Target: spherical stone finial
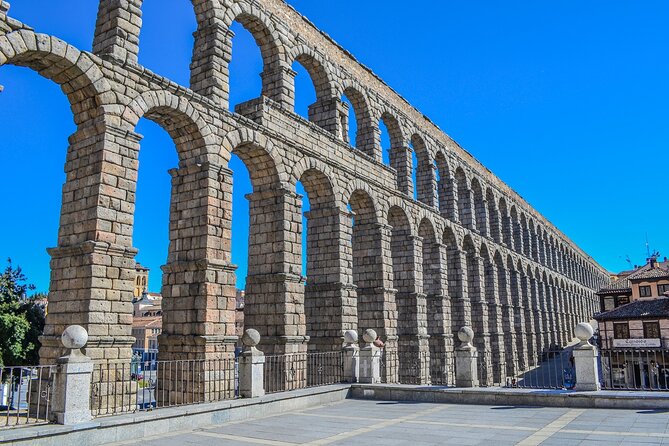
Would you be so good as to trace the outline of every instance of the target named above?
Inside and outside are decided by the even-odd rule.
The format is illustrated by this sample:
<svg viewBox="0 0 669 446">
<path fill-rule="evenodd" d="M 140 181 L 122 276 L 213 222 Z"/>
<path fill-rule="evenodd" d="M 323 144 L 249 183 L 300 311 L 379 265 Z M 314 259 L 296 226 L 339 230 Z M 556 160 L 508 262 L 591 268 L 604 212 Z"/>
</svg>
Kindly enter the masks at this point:
<svg viewBox="0 0 669 446">
<path fill-rule="evenodd" d="M 358 335 L 356 331 L 352 330 L 348 330 L 344 332 L 344 342 L 347 344 L 353 344 L 357 342 L 358 340 Z"/>
<path fill-rule="evenodd" d="M 363 334 L 363 340 L 367 343 L 372 343 L 376 340 L 377 336 L 377 334 L 375 330 L 371 329 L 367 329 Z"/>
<path fill-rule="evenodd" d="M 242 337 L 242 343 L 247 347 L 256 347 L 260 341 L 260 335 L 258 331 L 254 329 L 246 329 Z"/>
<path fill-rule="evenodd" d="M 575 336 L 583 343 L 587 342 L 594 334 L 594 328 L 589 323 L 585 322 L 581 322 L 575 327 L 574 332 Z"/>
<path fill-rule="evenodd" d="M 472 341 L 474 337 L 474 333 L 472 329 L 467 326 L 463 326 L 458 332 L 458 337 L 461 342 L 466 344 L 470 344 Z"/>
<path fill-rule="evenodd" d="M 64 347 L 71 350 L 78 350 L 84 347 L 88 340 L 88 334 L 85 328 L 79 325 L 71 325 L 66 328 L 63 332 L 61 337 L 61 341 Z"/>
</svg>

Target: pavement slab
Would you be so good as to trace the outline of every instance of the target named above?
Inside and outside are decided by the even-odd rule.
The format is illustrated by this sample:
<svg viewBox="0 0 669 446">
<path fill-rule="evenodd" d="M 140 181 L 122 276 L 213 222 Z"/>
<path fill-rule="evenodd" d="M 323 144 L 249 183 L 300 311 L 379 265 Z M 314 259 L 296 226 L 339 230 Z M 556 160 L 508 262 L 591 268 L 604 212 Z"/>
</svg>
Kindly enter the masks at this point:
<svg viewBox="0 0 669 446">
<path fill-rule="evenodd" d="M 114 443 L 109 445 L 175 446 L 208 445 L 252 446 L 256 445 L 279 446 L 348 446 L 363 445 L 406 446 L 451 445 L 547 445 L 669 445 L 669 417 L 666 411 L 552 408 L 513 406 L 488 406 L 397 402 L 388 401 L 346 400 L 340 403 L 284 413 L 267 417 L 227 423 L 162 435 L 158 433 L 147 438 Z"/>
</svg>

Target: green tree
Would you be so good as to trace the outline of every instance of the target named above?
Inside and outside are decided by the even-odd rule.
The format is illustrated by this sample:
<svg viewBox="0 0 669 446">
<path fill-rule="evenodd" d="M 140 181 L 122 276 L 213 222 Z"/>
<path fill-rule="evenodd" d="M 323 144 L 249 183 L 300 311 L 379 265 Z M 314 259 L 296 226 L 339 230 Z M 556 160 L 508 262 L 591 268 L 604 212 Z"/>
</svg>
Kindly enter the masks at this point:
<svg viewBox="0 0 669 446">
<path fill-rule="evenodd" d="M 44 326 L 45 314 L 44 307 L 41 301 L 45 295 L 39 294 L 28 297 L 27 293 L 35 289 L 34 285 L 28 284 L 27 279 L 20 267 L 14 268 L 9 258 L 7 266 L 0 276 L 0 366 L 7 365 L 25 365 L 38 364 L 38 352 L 40 345 L 38 338 L 42 333 Z"/>
</svg>

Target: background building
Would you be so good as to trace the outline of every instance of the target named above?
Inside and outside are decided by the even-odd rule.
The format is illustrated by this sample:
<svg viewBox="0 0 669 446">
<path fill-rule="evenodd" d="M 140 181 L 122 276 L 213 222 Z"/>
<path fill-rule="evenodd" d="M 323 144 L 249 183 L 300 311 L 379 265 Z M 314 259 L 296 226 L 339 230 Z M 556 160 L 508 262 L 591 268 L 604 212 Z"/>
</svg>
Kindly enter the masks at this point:
<svg viewBox="0 0 669 446">
<path fill-rule="evenodd" d="M 655 257 L 650 257 L 646 265 L 631 271 L 619 274 L 619 279 L 604 287 L 598 293 L 602 312 L 596 315 L 601 346 L 603 379 L 608 386 L 627 388 L 666 388 L 669 381 L 669 296 L 669 264 L 666 259 L 659 263 Z"/>
</svg>

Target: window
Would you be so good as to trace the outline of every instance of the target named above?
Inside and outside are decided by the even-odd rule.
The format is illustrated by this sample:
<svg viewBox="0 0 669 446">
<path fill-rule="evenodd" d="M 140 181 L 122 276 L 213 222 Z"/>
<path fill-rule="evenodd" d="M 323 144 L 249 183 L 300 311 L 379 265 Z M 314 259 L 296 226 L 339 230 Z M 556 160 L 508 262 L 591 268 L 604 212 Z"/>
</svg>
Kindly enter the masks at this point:
<svg viewBox="0 0 669 446">
<path fill-rule="evenodd" d="M 614 323 L 614 339 L 629 339 L 629 327 L 628 323 Z"/>
<path fill-rule="evenodd" d="M 639 287 L 640 297 L 650 297 L 651 295 L 651 287 L 649 286 L 641 286 Z"/>
<path fill-rule="evenodd" d="M 630 296 L 617 296 L 616 299 L 616 307 L 627 304 L 630 302 L 629 297 Z"/>
<path fill-rule="evenodd" d="M 662 295 L 669 292 L 669 284 L 659 284 L 658 287 L 658 291 L 660 295 Z"/>
<path fill-rule="evenodd" d="M 644 322 L 643 325 L 644 334 L 644 338 L 651 339 L 656 339 L 660 338 L 660 329 L 659 322 Z"/>
</svg>

